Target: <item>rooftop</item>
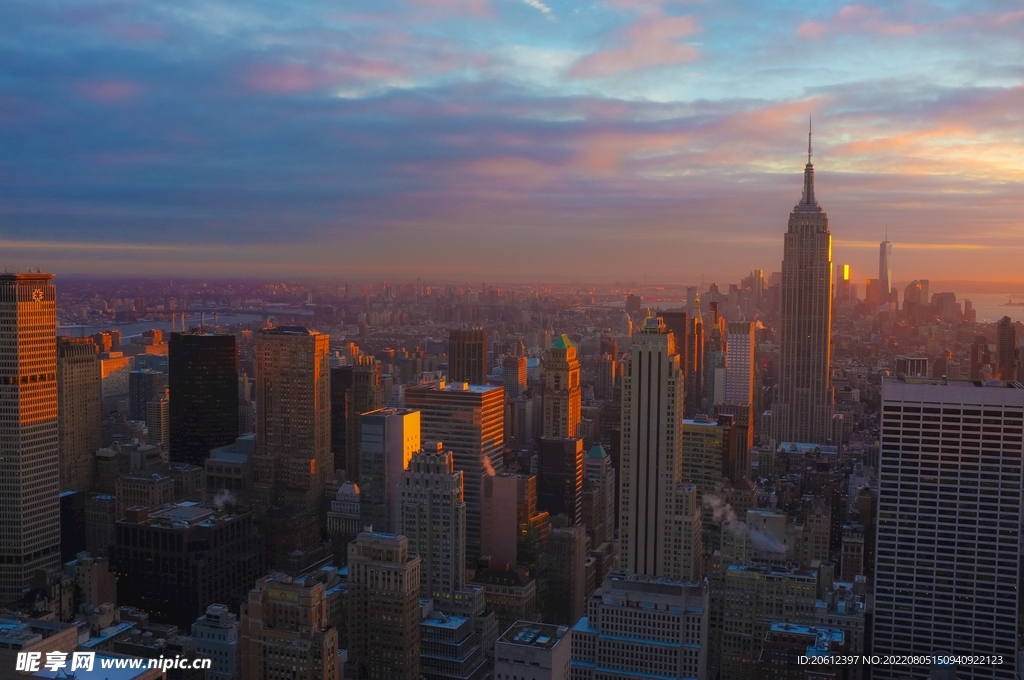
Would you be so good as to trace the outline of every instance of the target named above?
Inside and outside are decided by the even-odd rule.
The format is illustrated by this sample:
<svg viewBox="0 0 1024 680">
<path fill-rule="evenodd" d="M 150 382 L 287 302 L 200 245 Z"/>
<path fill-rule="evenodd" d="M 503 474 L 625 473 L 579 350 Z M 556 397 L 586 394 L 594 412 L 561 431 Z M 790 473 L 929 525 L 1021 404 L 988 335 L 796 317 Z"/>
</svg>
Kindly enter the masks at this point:
<svg viewBox="0 0 1024 680">
<path fill-rule="evenodd" d="M 779 622 L 771 622 L 768 635 L 772 633 L 784 633 L 802 635 L 815 638 L 813 642 L 807 646 L 807 656 L 820 656 L 829 652 L 833 644 L 840 646 L 844 644 L 844 634 L 842 630 L 808 625 Z"/>
<path fill-rule="evenodd" d="M 262 329 L 258 332 L 263 335 L 292 335 L 315 336 L 320 334 L 316 331 L 314 331 L 302 326 L 278 326 L 278 327 Z"/>
<path fill-rule="evenodd" d="M 433 627 L 457 630 L 466 623 L 469 619 L 465 617 L 452 614 L 446 614 L 435 611 L 425 620 L 420 624 Z"/>
<path fill-rule="evenodd" d="M 811 443 L 791 442 L 782 442 L 778 447 L 777 452 L 785 452 L 793 454 L 805 455 L 813 452 L 817 450 L 824 455 L 838 455 L 838 448 L 834 446 L 823 445 Z"/>
<path fill-rule="evenodd" d="M 555 339 L 552 345 L 552 349 L 566 349 L 573 348 L 576 346 L 566 334 L 562 334 Z"/>
<path fill-rule="evenodd" d="M 567 631 L 567 627 L 526 621 L 517 621 L 500 637 L 499 641 L 504 643 L 536 647 L 547 649 L 553 648 L 560 641 Z"/>
<path fill-rule="evenodd" d="M 430 391 L 447 392 L 467 392 L 480 394 L 493 392 L 497 390 L 503 390 L 503 386 L 497 385 L 478 385 L 462 382 L 453 382 L 451 383 L 442 383 L 440 387 L 434 384 L 411 386 L 407 388 L 407 395 L 416 392 Z"/>
</svg>

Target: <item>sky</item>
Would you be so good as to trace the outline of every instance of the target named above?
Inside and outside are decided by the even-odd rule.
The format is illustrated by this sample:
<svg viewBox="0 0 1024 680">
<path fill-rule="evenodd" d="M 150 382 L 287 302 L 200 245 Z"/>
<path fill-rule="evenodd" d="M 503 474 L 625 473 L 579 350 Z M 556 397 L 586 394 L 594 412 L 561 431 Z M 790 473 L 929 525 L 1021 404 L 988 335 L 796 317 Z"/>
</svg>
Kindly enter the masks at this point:
<svg viewBox="0 0 1024 680">
<path fill-rule="evenodd" d="M 1024 10 L 1018 2 L 811 2 L 627 0 L 173 0 L 6 0 L 0 43 L 0 266 L 37 266 L 64 275 L 287 276 L 376 277 L 503 281 L 736 281 L 754 268 L 779 271 L 788 214 L 800 196 L 811 116 L 817 198 L 829 216 L 835 263 L 851 263 L 855 282 L 877 275 L 878 242 L 888 235 L 893 244 L 893 277 L 1024 282 Z"/>
</svg>

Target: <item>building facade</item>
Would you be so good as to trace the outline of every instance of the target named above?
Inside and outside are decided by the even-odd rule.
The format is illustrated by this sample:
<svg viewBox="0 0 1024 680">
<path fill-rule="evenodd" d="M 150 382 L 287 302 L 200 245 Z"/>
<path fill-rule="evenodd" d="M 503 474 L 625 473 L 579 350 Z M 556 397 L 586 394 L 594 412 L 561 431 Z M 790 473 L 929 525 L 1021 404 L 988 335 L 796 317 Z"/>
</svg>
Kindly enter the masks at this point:
<svg viewBox="0 0 1024 680">
<path fill-rule="evenodd" d="M 420 412 L 408 409 L 383 408 L 360 415 L 360 475 L 358 482 L 360 490 L 361 520 L 363 524 L 373 526 L 374 530 L 383 533 L 401 533 L 398 528 L 402 520 L 399 490 L 403 474 L 413 456 L 421 447 Z"/>
<path fill-rule="evenodd" d="M 230 445 L 238 435 L 238 356 L 235 335 L 194 331 L 171 334 L 168 351 L 169 419 L 170 452 L 171 460 L 201 466 L 212 448 Z"/>
<path fill-rule="evenodd" d="M 90 338 L 71 338 L 61 335 L 58 339 L 57 375 L 59 404 L 58 411 L 58 436 L 60 444 L 60 486 L 61 490 L 74 489 L 86 491 L 91 488 L 93 480 L 95 452 L 101 447 L 101 428 L 100 365 L 96 346 Z"/>
<path fill-rule="evenodd" d="M 329 336 L 300 327 L 280 327 L 261 330 L 257 335 L 256 351 L 257 397 L 258 411 L 254 468 L 255 501 L 259 512 L 271 504 L 297 505 L 307 512 L 316 512 L 333 464 L 330 445 Z"/>
<path fill-rule="evenodd" d="M 582 522 L 582 500 L 584 477 L 584 443 L 582 438 L 556 438 L 542 437 L 539 442 L 537 457 L 538 508 L 553 515 L 565 515 L 570 524 L 578 524 Z"/>
<path fill-rule="evenodd" d="M 224 604 L 211 604 L 192 626 L 191 633 L 197 655 L 211 659 L 212 667 L 206 670 L 206 680 L 239 680 L 241 663 L 238 617 Z"/>
<path fill-rule="evenodd" d="M 421 411 L 421 441 L 426 442 L 442 442 L 445 450 L 453 452 L 455 469 L 464 472 L 464 493 L 467 509 L 467 556 L 472 560 L 479 556 L 481 535 L 481 489 L 484 477 L 501 471 L 503 467 L 502 453 L 504 442 L 503 408 L 504 404 L 503 388 L 458 382 L 450 384 L 426 385 L 406 389 L 406 408 Z"/>
<path fill-rule="evenodd" d="M 572 680 L 633 680 L 637 678 L 707 678 L 708 609 L 709 599 L 707 582 L 691 583 L 621 574 L 608 579 L 589 599 L 586 615 L 573 625 L 570 668 Z"/>
<path fill-rule="evenodd" d="M 329 624 L 325 582 L 316 578 L 293 579 L 284 575 L 273 574 L 259 579 L 241 609 L 240 637 L 242 650 L 240 679 L 249 680 L 338 680 L 342 679 L 337 629 Z"/>
<path fill-rule="evenodd" d="M 0 595 L 5 603 L 19 599 L 37 569 L 50 571 L 60 567 L 60 500 L 57 358 L 55 289 L 51 274 L 36 273 L 0 274 L 0 508 L 3 520 L 0 524 Z"/>
<path fill-rule="evenodd" d="M 453 329 L 449 336 L 448 359 L 448 374 L 451 382 L 465 382 L 474 385 L 483 385 L 487 384 L 488 368 L 488 359 L 487 336 L 486 331 L 480 328 L 473 329 Z"/>
<path fill-rule="evenodd" d="M 675 556 L 665 549 L 673 521 L 674 497 L 680 481 L 682 441 L 682 418 L 684 377 L 672 334 L 668 332 L 660 319 L 649 316 L 633 339 L 629 361 L 623 379 L 620 464 L 620 565 L 635 574 L 665 577 L 676 570 L 673 564 Z"/>
<path fill-rule="evenodd" d="M 410 555 L 406 536 L 363 532 L 349 546 L 348 620 L 349 624 L 349 667 L 356 678 L 368 680 L 420 680 L 420 557 Z"/>
<path fill-rule="evenodd" d="M 968 381 L 909 379 L 903 381 L 891 379 L 882 384 L 882 424 L 879 474 L 873 654 L 970 654 L 1003 656 L 1003 665 L 959 666 L 957 678 L 1015 678 L 1021 622 L 1020 581 L 1022 576 L 1019 537 L 1021 530 L 1024 390 L 999 383 L 983 387 Z M 928 677 L 927 669 L 891 667 L 873 669 L 874 678 Z"/>
<path fill-rule="evenodd" d="M 544 382 L 543 405 L 544 411 L 542 436 L 553 438 L 576 438 L 581 417 L 582 395 L 580 379 L 580 362 L 577 356 L 577 348 L 565 334 L 557 338 L 547 352 L 544 359 Z"/>
<path fill-rule="evenodd" d="M 431 452 L 424 451 L 413 456 L 407 471 L 402 474 L 399 489 L 401 513 L 400 531 L 408 539 L 410 553 L 420 556 L 421 586 L 421 598 L 434 600 L 435 606 L 443 610 L 451 610 L 457 594 L 465 590 L 465 537 L 466 509 L 463 493 L 463 472 L 455 470 L 453 454 L 439 450 Z"/>
<path fill-rule="evenodd" d="M 110 550 L 111 569 L 118 575 L 118 603 L 136 607 L 149 613 L 155 621 L 173 624 L 185 629 L 204 613 L 211 602 L 220 602 L 236 608 L 257 578 L 264 572 L 262 545 L 253 525 L 251 513 L 245 507 L 223 508 L 192 502 L 184 502 L 156 508 L 129 508 L 124 519 L 116 521 L 113 545 Z"/>
</svg>

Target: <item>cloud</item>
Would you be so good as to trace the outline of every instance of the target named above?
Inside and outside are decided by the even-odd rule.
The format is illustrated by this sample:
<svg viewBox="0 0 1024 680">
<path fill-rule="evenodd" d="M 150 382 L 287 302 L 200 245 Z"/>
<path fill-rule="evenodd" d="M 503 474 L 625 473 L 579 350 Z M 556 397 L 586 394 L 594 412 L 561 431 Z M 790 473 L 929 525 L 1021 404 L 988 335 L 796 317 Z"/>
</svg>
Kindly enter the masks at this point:
<svg viewBox="0 0 1024 680">
<path fill-rule="evenodd" d="M 1024 10 L 1005 12 L 984 12 L 955 16 L 943 16 L 940 9 L 929 13 L 914 12 L 906 18 L 899 17 L 896 12 L 858 4 L 850 4 L 842 7 L 831 17 L 825 21 L 804 22 L 795 29 L 798 36 L 814 40 L 846 33 L 856 33 L 883 36 L 910 37 L 926 34 L 966 33 L 977 30 L 990 31 L 1019 30 L 1019 25 L 1024 22 Z"/>
<path fill-rule="evenodd" d="M 569 75 L 574 78 L 599 78 L 656 67 L 662 67 L 688 63 L 697 59 L 700 54 L 694 45 L 680 44 L 680 40 L 696 33 L 700 29 L 697 21 L 693 16 L 665 17 L 657 8 L 645 12 L 634 22 L 619 33 L 617 42 L 623 46 L 589 54 L 576 61 L 569 69 Z"/>
<path fill-rule="evenodd" d="M 550 17 L 552 16 L 552 12 L 551 8 L 539 0 L 522 0 L 525 4 L 534 8 L 546 15 L 546 16 Z"/>
<path fill-rule="evenodd" d="M 244 6 L 186 0 L 174 4 L 100 3 L 58 16 L 41 3 L 12 0 L 0 50 L 5 69 L 0 89 L 0 204 L 3 236 L 22 245 L 4 249 L 12 260 L 85 273 L 111 270 L 149 274 L 210 271 L 337 274 L 382 272 L 455 274 L 442 263 L 459 262 L 458 276 L 590 278 L 735 276 L 756 267 L 777 270 L 786 218 L 800 194 L 808 113 L 814 112 L 818 198 L 829 214 L 837 258 L 865 271 L 877 266 L 867 242 L 890 221 L 899 270 L 914 278 L 1020 278 L 1018 243 L 1024 241 L 1024 49 L 1016 38 L 1020 21 L 1011 13 L 916 15 L 898 4 L 881 12 L 858 5 L 809 20 L 855 32 L 886 24 L 930 22 L 940 27 L 877 43 L 866 57 L 847 50 L 794 50 L 790 11 L 766 6 L 753 13 L 726 3 L 706 18 L 699 2 L 675 18 L 667 2 L 594 3 L 570 21 L 540 22 L 518 3 L 394 0 L 352 0 L 341 15 L 333 3 L 316 0 L 294 8 L 258 1 Z M 685 79 L 654 70 L 688 62 Z M 185 251 L 152 250 L 156 242 L 188 244 Z M 135 251 L 108 246 L 138 239 Z"/>
</svg>

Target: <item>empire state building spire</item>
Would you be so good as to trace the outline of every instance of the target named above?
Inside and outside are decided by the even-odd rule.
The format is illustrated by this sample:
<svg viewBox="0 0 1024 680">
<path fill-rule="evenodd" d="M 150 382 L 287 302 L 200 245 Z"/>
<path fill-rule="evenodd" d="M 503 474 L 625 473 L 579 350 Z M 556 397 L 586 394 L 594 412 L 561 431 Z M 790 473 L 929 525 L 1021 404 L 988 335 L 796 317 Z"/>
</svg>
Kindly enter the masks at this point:
<svg viewBox="0 0 1024 680">
<path fill-rule="evenodd" d="M 804 185 L 802 197 L 800 203 L 796 206 L 796 210 L 801 211 L 809 211 L 820 212 L 821 208 L 816 202 L 814 194 L 814 169 L 811 161 L 812 155 L 812 135 L 811 122 L 809 118 L 808 145 L 808 158 L 804 173 Z"/>
</svg>

